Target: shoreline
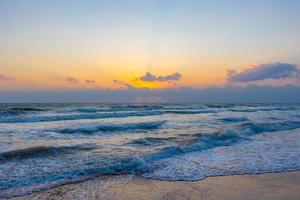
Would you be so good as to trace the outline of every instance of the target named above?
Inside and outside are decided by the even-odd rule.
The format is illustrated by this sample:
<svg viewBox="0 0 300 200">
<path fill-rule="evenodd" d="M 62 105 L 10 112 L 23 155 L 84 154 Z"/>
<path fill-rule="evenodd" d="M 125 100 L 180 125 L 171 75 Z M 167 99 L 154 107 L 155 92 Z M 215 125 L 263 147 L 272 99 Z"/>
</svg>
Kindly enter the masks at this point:
<svg viewBox="0 0 300 200">
<path fill-rule="evenodd" d="M 19 200 L 40 199 L 44 200 L 53 199 L 104 199 L 102 200 L 135 199 L 149 200 L 160 199 L 235 199 L 289 199 L 293 200 L 300 199 L 300 170 L 296 171 L 272 173 L 238 175 L 220 176 L 208 177 L 204 179 L 195 181 L 169 181 L 146 179 L 142 177 L 132 175 L 106 176 L 101 176 L 86 180 L 79 181 L 58 186 L 48 189 L 21 196 L 8 198 L 8 199 Z"/>
</svg>

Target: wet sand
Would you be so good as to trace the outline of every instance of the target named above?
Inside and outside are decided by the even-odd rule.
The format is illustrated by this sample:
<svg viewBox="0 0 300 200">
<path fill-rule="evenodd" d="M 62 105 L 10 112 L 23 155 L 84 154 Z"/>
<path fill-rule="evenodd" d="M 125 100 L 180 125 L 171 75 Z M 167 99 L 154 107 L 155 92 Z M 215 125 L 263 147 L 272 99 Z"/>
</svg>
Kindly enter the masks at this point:
<svg viewBox="0 0 300 200">
<path fill-rule="evenodd" d="M 274 173 L 255 175 L 242 175 L 228 176 L 210 177 L 203 180 L 195 181 L 162 181 L 145 179 L 141 177 L 129 176 L 103 176 L 93 179 L 81 182 L 65 185 L 24 196 L 12 198 L 16 200 L 35 199 L 48 200 L 52 199 L 58 200 L 62 199 L 91 200 L 97 199 L 106 200 L 171 200 L 175 199 L 182 200 L 189 199 L 194 200 L 198 199 L 203 200 L 230 200 L 234 199 L 247 200 L 272 200 L 300 200 L 300 171 L 294 172 Z"/>
</svg>

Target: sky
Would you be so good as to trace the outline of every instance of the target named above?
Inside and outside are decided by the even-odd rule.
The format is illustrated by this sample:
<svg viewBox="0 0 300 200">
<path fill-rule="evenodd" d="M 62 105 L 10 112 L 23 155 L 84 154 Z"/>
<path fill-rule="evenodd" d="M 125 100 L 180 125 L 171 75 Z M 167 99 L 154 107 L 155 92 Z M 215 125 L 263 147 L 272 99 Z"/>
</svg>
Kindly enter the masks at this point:
<svg viewBox="0 0 300 200">
<path fill-rule="evenodd" d="M 273 90 L 281 96 L 300 86 L 300 1 L 296 0 L 133 0 L 27 0 L 0 0 L 0 102 L 31 101 L 43 101 L 60 93 L 77 92 L 72 101 L 81 100 L 78 96 L 92 94 L 94 101 L 100 100 L 97 95 L 112 96 L 116 93 L 133 97 L 125 100 L 136 101 L 145 99 L 144 90 L 155 93 L 153 101 L 171 101 L 179 96 L 186 95 L 182 100 L 186 101 L 194 95 L 186 94 L 186 88 L 197 94 L 201 91 L 234 88 L 245 91 L 255 87 L 263 88 L 267 91 Z M 172 91 L 180 91 L 176 94 L 165 99 L 161 97 Z M 253 95 L 246 100 L 251 101 L 259 100 L 259 95 Z M 284 101 L 298 101 L 294 94 Z M 39 95 L 28 99 L 27 93 Z M 104 100 L 109 102 L 114 100 L 113 96 Z M 61 101 L 65 99 L 54 99 L 52 101 Z"/>
</svg>

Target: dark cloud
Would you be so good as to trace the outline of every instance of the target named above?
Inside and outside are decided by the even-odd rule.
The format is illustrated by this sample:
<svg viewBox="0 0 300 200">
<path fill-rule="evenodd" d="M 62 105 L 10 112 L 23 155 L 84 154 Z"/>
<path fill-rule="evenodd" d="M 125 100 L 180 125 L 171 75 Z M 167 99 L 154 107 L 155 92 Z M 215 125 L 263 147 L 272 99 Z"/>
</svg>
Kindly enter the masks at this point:
<svg viewBox="0 0 300 200">
<path fill-rule="evenodd" d="M 85 82 L 91 84 L 95 83 L 95 80 L 91 80 L 87 79 L 86 81 L 85 79 Z"/>
<path fill-rule="evenodd" d="M 138 78 L 140 80 L 148 82 L 155 81 L 157 81 L 157 77 L 148 72 L 145 74 L 145 75 Z"/>
<path fill-rule="evenodd" d="M 71 77 L 67 77 L 65 80 L 68 82 L 74 83 L 78 83 L 78 80 L 75 78 Z"/>
<path fill-rule="evenodd" d="M 0 74 L 0 80 L 7 81 L 14 80 L 14 78 L 12 77 L 7 76 L 2 74 Z"/>
<path fill-rule="evenodd" d="M 237 72 L 234 70 L 228 70 L 228 77 L 229 81 L 234 82 L 244 82 L 259 81 L 269 79 L 286 79 L 293 78 L 299 75 L 300 71 L 295 64 L 283 63 L 270 63 L 268 64 L 264 64 L 258 65 L 253 68 L 247 69 L 241 72 Z"/>
<path fill-rule="evenodd" d="M 179 73 L 177 73 L 177 72 L 170 75 L 164 76 L 156 76 L 152 74 L 149 72 L 148 71 L 145 75 L 138 78 L 139 80 L 147 82 L 160 81 L 160 82 L 169 81 L 177 81 L 181 79 L 182 77 L 183 76 Z"/>
<path fill-rule="evenodd" d="M 117 80 L 113 80 L 114 83 L 119 85 L 124 86 L 129 89 L 134 89 L 135 87 L 130 84 L 123 81 Z"/>
</svg>

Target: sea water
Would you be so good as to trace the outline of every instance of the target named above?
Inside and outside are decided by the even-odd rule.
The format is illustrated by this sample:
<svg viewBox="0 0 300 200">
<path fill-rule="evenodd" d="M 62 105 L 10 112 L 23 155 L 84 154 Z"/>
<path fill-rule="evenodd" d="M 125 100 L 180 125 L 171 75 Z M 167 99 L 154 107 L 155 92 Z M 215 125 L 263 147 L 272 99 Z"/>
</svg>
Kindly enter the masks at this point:
<svg viewBox="0 0 300 200">
<path fill-rule="evenodd" d="M 300 104 L 295 104 L 0 104 L 0 196 L 6 196 L 12 194 L 14 190 L 21 190 L 26 193 L 64 183 L 83 177 L 91 177 L 99 175 L 132 174 L 142 176 L 146 178 L 162 180 L 198 180 L 210 176 L 291 171 L 300 169 Z"/>
</svg>

